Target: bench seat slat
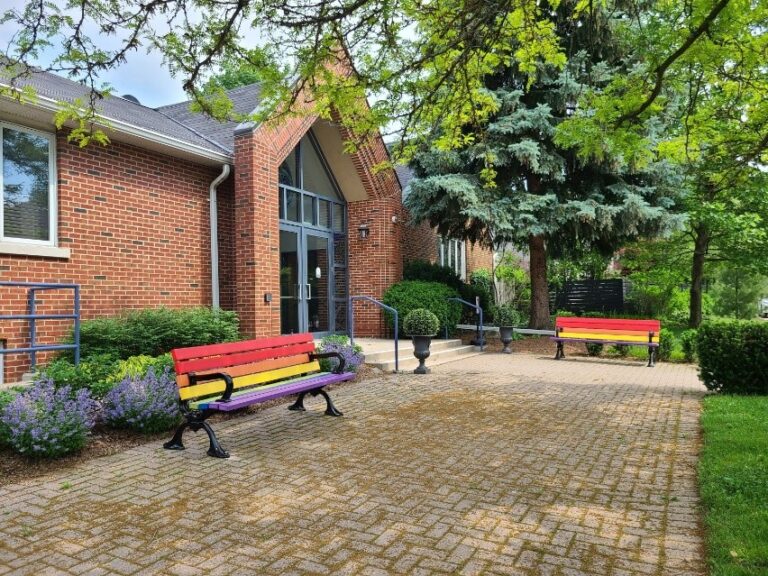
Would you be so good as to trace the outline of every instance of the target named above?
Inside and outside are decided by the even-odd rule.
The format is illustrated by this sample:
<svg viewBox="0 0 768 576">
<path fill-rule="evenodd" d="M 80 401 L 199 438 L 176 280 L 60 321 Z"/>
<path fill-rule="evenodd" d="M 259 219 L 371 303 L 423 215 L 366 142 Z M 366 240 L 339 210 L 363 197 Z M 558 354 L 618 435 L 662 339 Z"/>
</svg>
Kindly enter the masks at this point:
<svg viewBox="0 0 768 576">
<path fill-rule="evenodd" d="M 234 389 L 242 388 L 284 379 L 302 374 L 319 371 L 320 367 L 317 361 L 312 362 L 244 376 L 233 379 Z M 222 393 L 224 392 L 226 385 L 223 380 L 214 380 L 179 389 L 179 396 L 182 401 Z"/>
<path fill-rule="evenodd" d="M 646 341 L 640 342 L 636 341 L 591 339 L 587 338 L 562 338 L 554 336 L 549 339 L 559 342 L 583 342 L 587 343 L 596 342 L 615 345 L 624 345 L 633 346 L 642 345 L 650 347 L 658 347 L 660 343 L 656 342 L 650 343 Z"/>
<path fill-rule="evenodd" d="M 310 341 L 276 348 L 269 348 L 218 356 L 213 356 L 184 361 L 176 363 L 176 373 L 181 374 L 193 372 L 214 371 L 219 371 L 223 368 L 275 358 L 314 352 L 314 343 Z"/>
<path fill-rule="evenodd" d="M 239 409 L 257 403 L 326 386 L 331 384 L 349 380 L 355 377 L 355 373 L 336 374 L 332 373 L 323 373 L 319 376 L 286 383 L 281 382 L 278 386 L 263 390 L 259 388 L 251 393 L 233 398 L 228 402 L 219 402 L 215 401 L 206 405 L 208 409 L 227 412 Z"/>
<path fill-rule="evenodd" d="M 251 394 L 256 390 L 264 390 L 281 386 L 287 382 L 294 382 L 311 379 L 316 377 L 320 374 L 328 374 L 326 373 L 317 373 L 297 377 L 289 380 L 284 380 L 262 385 L 257 388 L 245 388 L 234 391 L 231 397 L 233 399 L 239 396 Z M 189 402 L 190 408 L 206 409 L 209 404 L 218 400 L 220 396 L 219 394 Z"/>
<path fill-rule="evenodd" d="M 564 330 L 556 335 L 560 338 L 575 339 L 612 340 L 619 340 L 640 343 L 645 343 L 649 342 L 649 338 L 648 333 L 620 334 L 606 332 L 575 330 Z M 659 335 L 654 335 L 651 341 L 659 343 Z"/>
<path fill-rule="evenodd" d="M 234 342 L 197 346 L 184 348 L 180 348 L 172 350 L 172 356 L 176 362 L 211 356 L 218 356 L 268 348 L 282 347 L 295 344 L 310 342 L 314 339 L 310 333 L 301 333 L 296 334 Z"/>
</svg>

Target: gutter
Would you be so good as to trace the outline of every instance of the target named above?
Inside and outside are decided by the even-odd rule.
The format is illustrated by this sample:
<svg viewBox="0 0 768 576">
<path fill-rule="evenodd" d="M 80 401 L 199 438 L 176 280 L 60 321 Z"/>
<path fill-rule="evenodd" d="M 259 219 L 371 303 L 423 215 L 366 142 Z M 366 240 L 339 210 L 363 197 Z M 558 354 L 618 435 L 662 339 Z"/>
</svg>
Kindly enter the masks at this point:
<svg viewBox="0 0 768 576">
<path fill-rule="evenodd" d="M 230 175 L 230 165 L 225 163 L 222 167 L 222 173 L 212 181 L 209 188 L 210 239 L 212 307 L 215 311 L 220 308 L 219 266 L 218 237 L 218 225 L 217 220 L 218 216 L 217 193 L 217 188 Z"/>
</svg>

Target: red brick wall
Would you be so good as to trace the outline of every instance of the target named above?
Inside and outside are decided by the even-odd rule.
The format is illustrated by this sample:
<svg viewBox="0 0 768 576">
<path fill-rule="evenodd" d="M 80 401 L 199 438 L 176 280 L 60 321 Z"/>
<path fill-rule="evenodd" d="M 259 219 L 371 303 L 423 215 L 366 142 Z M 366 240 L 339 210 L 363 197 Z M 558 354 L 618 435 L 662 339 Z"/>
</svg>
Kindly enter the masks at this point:
<svg viewBox="0 0 768 576">
<path fill-rule="evenodd" d="M 66 260 L 0 254 L 0 279 L 10 281 L 80 283 L 82 315 L 84 319 L 117 314 L 124 309 L 160 306 L 179 307 L 210 304 L 210 268 L 208 186 L 220 171 L 115 142 L 106 147 L 94 145 L 82 148 L 67 142 L 64 134 L 57 137 L 59 246 L 71 249 L 71 257 Z M 27 322 L 0 321 L 0 338 L 7 339 L 9 348 L 27 345 Z M 25 291 L 15 289 L 12 296 L 7 290 L 0 295 L 0 310 L 5 314 L 23 312 Z M 28 356 L 24 355 L 6 356 L 5 381 L 13 381 L 26 369 Z M 60 321 L 43 323 L 43 342 L 56 342 L 64 329 Z M 231 283 L 229 251 L 226 238 L 223 261 L 227 282 Z M 226 225 L 228 204 L 225 182 L 222 221 Z M 47 305 L 65 311 L 63 302 Z M 40 298 L 49 302 L 52 296 L 46 295 Z M 231 305 L 231 296 L 223 300 Z"/>
<path fill-rule="evenodd" d="M 490 248 L 483 247 L 478 244 L 474 245 L 466 242 L 467 274 L 467 279 L 468 279 L 473 270 L 482 269 L 492 271 L 493 267 L 493 252 Z"/>
</svg>

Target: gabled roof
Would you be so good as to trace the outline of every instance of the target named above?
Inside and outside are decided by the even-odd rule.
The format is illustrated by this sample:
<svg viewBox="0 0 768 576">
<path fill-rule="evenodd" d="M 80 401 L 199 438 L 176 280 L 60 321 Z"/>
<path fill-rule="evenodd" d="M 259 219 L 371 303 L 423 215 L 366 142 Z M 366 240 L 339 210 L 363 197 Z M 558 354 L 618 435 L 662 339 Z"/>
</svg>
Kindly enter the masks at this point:
<svg viewBox="0 0 768 576">
<path fill-rule="evenodd" d="M 154 134 L 190 145 L 202 153 L 209 152 L 218 156 L 232 157 L 234 153 L 234 133 L 237 122 L 219 122 L 204 114 L 189 111 L 189 101 L 153 109 L 122 97 L 110 96 L 97 101 L 97 111 L 106 121 L 112 121 L 112 128 L 118 132 L 134 127 L 149 137 Z M 32 86 L 41 100 L 73 102 L 79 99 L 86 102 L 89 97 L 89 89 L 80 83 L 46 72 L 37 71 L 16 81 L 16 87 Z M 254 84 L 227 91 L 238 114 L 249 114 L 257 107 L 260 92 L 258 84 Z M 9 84 L 4 79 L 0 68 L 0 84 Z"/>
</svg>

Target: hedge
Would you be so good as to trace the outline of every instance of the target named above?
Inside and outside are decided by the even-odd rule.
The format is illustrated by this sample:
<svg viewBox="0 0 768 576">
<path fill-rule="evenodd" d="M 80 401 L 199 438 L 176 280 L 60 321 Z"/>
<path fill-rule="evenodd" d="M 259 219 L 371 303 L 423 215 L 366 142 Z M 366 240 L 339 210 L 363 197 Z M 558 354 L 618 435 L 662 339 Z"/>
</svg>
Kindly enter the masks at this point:
<svg viewBox="0 0 768 576">
<path fill-rule="evenodd" d="M 440 321 L 440 330 L 438 334 L 442 334 L 446 325 L 451 333 L 461 318 L 461 305 L 456 302 L 450 302 L 446 299 L 459 297 L 458 292 L 447 285 L 435 282 L 413 281 L 403 281 L 390 286 L 383 295 L 383 302 L 397 310 L 399 314 L 401 335 L 405 335 L 403 330 L 402 321 L 409 312 L 418 308 L 428 309 L 436 315 Z M 393 326 L 392 314 L 386 314 L 388 325 Z"/>
<path fill-rule="evenodd" d="M 733 320 L 708 322 L 700 326 L 696 338 L 696 347 L 699 358 L 700 376 L 708 390 L 727 393 L 748 394 L 768 394 L 768 323 L 757 321 L 741 321 Z"/>
</svg>

